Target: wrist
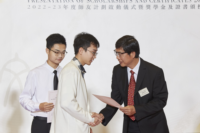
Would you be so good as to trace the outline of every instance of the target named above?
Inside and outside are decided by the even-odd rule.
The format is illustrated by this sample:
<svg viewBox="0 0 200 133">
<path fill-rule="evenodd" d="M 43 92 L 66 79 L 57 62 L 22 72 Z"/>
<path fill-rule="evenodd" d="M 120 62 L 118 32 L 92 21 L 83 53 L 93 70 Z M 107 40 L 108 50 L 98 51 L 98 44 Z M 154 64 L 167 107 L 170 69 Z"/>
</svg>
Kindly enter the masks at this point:
<svg viewBox="0 0 200 133">
<path fill-rule="evenodd" d="M 103 121 L 104 117 L 104 116 L 101 112 L 100 115 Z"/>
<path fill-rule="evenodd" d="M 34 110 L 37 111 L 41 111 L 40 104 L 41 103 L 35 103 L 34 106 Z"/>
</svg>

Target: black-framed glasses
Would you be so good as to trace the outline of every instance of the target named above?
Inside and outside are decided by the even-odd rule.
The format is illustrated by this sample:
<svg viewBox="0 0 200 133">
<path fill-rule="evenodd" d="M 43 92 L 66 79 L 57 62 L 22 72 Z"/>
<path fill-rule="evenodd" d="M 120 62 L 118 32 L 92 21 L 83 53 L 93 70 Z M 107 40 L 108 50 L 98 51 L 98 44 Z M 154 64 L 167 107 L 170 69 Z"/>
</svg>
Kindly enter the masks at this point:
<svg viewBox="0 0 200 133">
<path fill-rule="evenodd" d="M 97 56 L 98 53 L 96 52 L 91 51 L 87 49 L 87 51 L 91 52 L 93 55 L 93 56 Z"/>
<path fill-rule="evenodd" d="M 127 52 L 116 52 L 114 49 L 114 52 L 116 56 L 120 57 Z"/>
<path fill-rule="evenodd" d="M 59 56 L 60 54 L 65 56 L 67 53 L 67 51 L 60 52 L 49 49 L 50 51 L 54 52 L 56 56 Z"/>
</svg>

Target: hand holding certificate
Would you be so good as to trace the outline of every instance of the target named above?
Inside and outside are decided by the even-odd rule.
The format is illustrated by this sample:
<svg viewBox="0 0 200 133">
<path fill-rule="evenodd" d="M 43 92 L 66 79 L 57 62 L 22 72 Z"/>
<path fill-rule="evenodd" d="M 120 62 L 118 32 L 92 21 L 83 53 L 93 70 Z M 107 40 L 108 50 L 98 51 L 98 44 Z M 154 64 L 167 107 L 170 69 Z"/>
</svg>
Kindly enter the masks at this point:
<svg viewBox="0 0 200 133">
<path fill-rule="evenodd" d="M 55 91 L 49 91 L 49 95 L 48 100 L 49 103 L 53 103 L 55 105 L 57 97 L 57 90 L 53 90 Z M 52 121 L 52 120 L 54 113 L 54 108 L 49 112 L 47 112 L 47 123 L 51 123 Z"/>
<path fill-rule="evenodd" d="M 109 97 L 96 95 L 92 94 L 101 101 L 109 105 L 117 108 L 121 108 L 122 106 L 113 99 Z M 103 118 L 104 120 L 104 115 L 100 113 L 101 114 L 93 113 L 92 116 L 93 118 L 97 118 L 98 122 L 94 123 L 89 123 L 90 126 L 95 126 L 99 124 L 101 121 L 102 123 Z"/>
<path fill-rule="evenodd" d="M 96 95 L 92 94 L 101 101 L 109 105 L 117 108 L 121 108 L 122 106 L 113 99 L 109 97 Z"/>
</svg>

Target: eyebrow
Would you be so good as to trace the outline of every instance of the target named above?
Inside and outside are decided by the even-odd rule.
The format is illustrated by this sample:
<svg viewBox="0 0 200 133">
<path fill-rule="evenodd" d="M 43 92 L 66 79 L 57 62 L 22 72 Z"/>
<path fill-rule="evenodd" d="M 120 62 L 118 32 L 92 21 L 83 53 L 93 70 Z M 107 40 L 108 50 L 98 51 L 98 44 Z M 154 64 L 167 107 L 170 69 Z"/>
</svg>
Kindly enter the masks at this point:
<svg viewBox="0 0 200 133">
<path fill-rule="evenodd" d="M 60 52 L 60 51 L 60 50 L 56 49 L 55 50 Z M 62 50 L 64 51 L 61 51 L 62 52 L 66 51 L 67 50 Z"/>
<path fill-rule="evenodd" d="M 114 51 L 117 53 L 124 53 L 125 51 L 120 52 L 122 51 Z"/>
</svg>

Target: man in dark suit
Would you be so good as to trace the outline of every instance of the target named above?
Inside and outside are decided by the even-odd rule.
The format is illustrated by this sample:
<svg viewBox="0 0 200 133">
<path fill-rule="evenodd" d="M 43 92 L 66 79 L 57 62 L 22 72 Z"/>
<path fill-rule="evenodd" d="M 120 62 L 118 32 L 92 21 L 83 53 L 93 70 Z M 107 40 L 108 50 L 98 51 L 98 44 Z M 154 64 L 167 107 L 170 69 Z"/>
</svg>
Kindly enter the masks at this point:
<svg viewBox="0 0 200 133">
<path fill-rule="evenodd" d="M 120 38 L 116 43 L 116 48 L 114 51 L 118 60 L 120 64 L 115 66 L 113 70 L 112 83 L 112 88 L 111 97 L 120 104 L 124 103 L 124 107 L 120 108 L 120 109 L 124 114 L 123 133 L 169 133 L 166 118 L 163 109 L 165 106 L 167 101 L 168 93 L 163 71 L 162 69 L 152 64 L 145 61 L 139 57 L 140 51 L 138 41 L 132 36 L 127 35 Z M 107 105 L 104 109 L 100 111 L 100 115 L 95 113 L 93 116 L 97 116 L 103 120 L 102 123 L 105 127 L 115 114 L 117 112 L 118 108 Z"/>
</svg>

